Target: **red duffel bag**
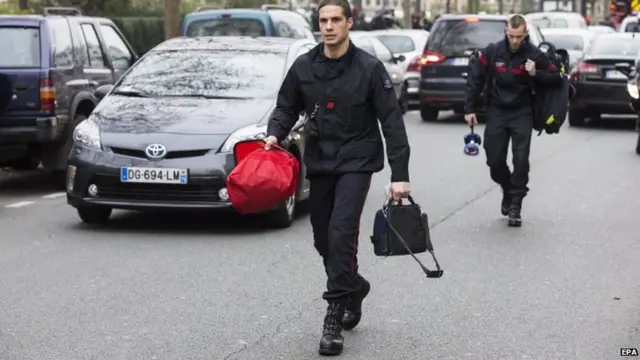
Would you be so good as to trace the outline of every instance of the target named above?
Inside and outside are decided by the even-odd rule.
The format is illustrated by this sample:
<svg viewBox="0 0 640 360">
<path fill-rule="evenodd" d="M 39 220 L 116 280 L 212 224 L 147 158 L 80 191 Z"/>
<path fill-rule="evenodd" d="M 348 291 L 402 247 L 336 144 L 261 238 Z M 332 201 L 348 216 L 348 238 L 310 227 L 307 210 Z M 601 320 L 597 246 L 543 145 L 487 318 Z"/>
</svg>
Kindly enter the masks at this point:
<svg viewBox="0 0 640 360">
<path fill-rule="evenodd" d="M 269 150 L 265 150 L 263 141 L 250 140 L 237 143 L 234 147 L 234 154 L 236 161 L 236 166 L 227 177 L 227 190 L 230 202 L 235 209 L 242 214 L 257 213 L 272 209 L 295 193 L 297 189 L 300 165 L 298 161 L 292 154 L 278 146 L 274 146 Z"/>
</svg>

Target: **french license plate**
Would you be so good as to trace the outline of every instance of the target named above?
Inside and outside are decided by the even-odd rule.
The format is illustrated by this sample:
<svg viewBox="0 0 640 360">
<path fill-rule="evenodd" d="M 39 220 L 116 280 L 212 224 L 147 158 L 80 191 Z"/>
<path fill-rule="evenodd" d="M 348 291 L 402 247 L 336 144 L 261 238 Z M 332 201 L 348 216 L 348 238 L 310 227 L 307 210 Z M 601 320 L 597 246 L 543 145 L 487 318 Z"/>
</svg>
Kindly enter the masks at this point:
<svg viewBox="0 0 640 360">
<path fill-rule="evenodd" d="M 133 167 L 121 167 L 121 174 L 120 178 L 122 183 L 147 183 L 170 184 L 187 184 L 188 180 L 188 173 L 187 169 L 155 168 Z"/>
<path fill-rule="evenodd" d="M 459 58 L 454 58 L 451 60 L 451 64 L 455 66 L 467 66 L 469 62 L 469 58 L 463 57 L 457 57 Z"/>
<path fill-rule="evenodd" d="M 616 70 L 611 70 L 606 73 L 606 78 L 611 79 L 627 79 L 627 77 L 622 73 Z"/>
</svg>

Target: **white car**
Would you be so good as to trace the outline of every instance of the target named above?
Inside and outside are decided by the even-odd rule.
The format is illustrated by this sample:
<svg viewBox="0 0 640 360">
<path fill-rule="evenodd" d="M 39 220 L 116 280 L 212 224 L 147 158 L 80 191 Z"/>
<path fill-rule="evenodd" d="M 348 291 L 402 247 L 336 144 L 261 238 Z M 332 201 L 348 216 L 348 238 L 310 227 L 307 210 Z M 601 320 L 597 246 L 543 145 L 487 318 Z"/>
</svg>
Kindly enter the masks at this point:
<svg viewBox="0 0 640 360">
<path fill-rule="evenodd" d="M 540 30 L 544 37 L 544 40 L 554 45 L 558 49 L 563 49 L 568 52 L 570 59 L 570 69 L 582 58 L 584 51 L 595 37 L 597 36 L 597 33 L 589 30 L 579 29 L 545 28 Z"/>
<path fill-rule="evenodd" d="M 404 56 L 405 60 L 397 63 L 405 70 L 404 80 L 407 90 L 408 104 L 410 108 L 419 106 L 419 93 L 420 71 L 418 60 L 422 55 L 429 36 L 429 32 L 421 29 L 391 29 L 387 30 L 377 30 L 369 32 L 378 39 L 390 49 L 395 57 Z"/>
</svg>

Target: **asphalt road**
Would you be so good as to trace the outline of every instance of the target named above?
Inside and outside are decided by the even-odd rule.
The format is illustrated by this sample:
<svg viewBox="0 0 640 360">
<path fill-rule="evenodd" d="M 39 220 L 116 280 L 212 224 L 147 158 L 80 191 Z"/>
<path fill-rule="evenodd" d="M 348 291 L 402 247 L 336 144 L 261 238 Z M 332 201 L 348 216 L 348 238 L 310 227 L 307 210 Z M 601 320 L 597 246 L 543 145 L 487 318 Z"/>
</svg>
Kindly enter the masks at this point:
<svg viewBox="0 0 640 360">
<path fill-rule="evenodd" d="M 468 359 L 618 359 L 621 347 L 640 347 L 640 157 L 634 154 L 635 136 L 630 122 L 613 128 L 583 129 L 564 127 L 560 136 L 533 138 L 531 192 L 524 204 L 522 229 L 509 229 L 499 211 L 500 190 L 490 181 L 483 157 L 467 157 L 462 154 L 462 137 L 466 132 L 459 116 L 434 124 L 422 123 L 416 113 L 408 114 L 406 121 L 412 146 L 411 176 L 414 196 L 430 214 L 434 244 L 446 274 L 440 279 L 427 279 L 410 257 L 375 258 L 369 239 L 373 216 L 383 201 L 383 189 L 390 175 L 386 170 L 375 176 L 362 221 L 360 267 L 374 287 L 364 306 L 365 316 L 357 329 L 346 334 L 345 359 L 423 360 Z M 213 214 L 157 215 L 117 212 L 109 226 L 101 228 L 82 226 L 75 212 L 48 182 L 46 175 L 36 172 L 0 180 L 0 360 L 108 360 L 315 359 L 326 304 L 320 298 L 325 283 L 321 262 L 312 245 L 310 225 L 304 213 L 290 229 L 262 231 L 259 219 L 243 219 Z M 430 267 L 430 257 L 422 255 Z"/>
</svg>

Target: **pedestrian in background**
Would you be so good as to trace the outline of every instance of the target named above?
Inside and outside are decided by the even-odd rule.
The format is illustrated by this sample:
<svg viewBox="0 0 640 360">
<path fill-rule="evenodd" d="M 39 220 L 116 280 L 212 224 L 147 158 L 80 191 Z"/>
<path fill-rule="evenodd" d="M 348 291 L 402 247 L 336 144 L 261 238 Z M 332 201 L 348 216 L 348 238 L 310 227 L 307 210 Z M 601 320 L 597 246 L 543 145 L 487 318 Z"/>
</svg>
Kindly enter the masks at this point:
<svg viewBox="0 0 640 360">
<path fill-rule="evenodd" d="M 322 0 L 318 7 L 319 25 L 324 41 L 296 60 L 289 70 L 278 93 L 276 108 L 268 124 L 268 136 L 265 140 L 267 149 L 285 139 L 303 111 L 311 115 L 306 126 L 308 130 L 303 159 L 310 182 L 310 214 L 315 247 L 323 259 L 327 281 L 327 289 L 322 296 L 328 303 L 319 350 L 320 355 L 339 355 L 343 349 L 343 329 L 351 330 L 359 323 L 362 313 L 362 302 L 370 290 L 370 283 L 359 274 L 357 259 L 360 219 L 368 193 L 372 175 L 384 168 L 384 150 L 380 128 L 386 140 L 388 161 L 391 169 L 390 195 L 397 200 L 410 195 L 409 173 L 408 169 L 410 149 L 403 120 L 391 79 L 384 66 L 379 60 L 353 45 L 349 38 L 349 30 L 354 23 L 348 0 Z"/>
<path fill-rule="evenodd" d="M 508 225 L 518 227 L 522 224 L 521 214 L 522 202 L 528 193 L 530 162 L 530 146 L 534 120 L 533 95 L 534 82 L 550 85 L 560 85 L 562 81 L 558 71 L 543 52 L 529 42 L 527 24 L 524 16 L 516 14 L 510 17 L 505 32 L 505 38 L 480 52 L 478 59 L 471 66 L 467 80 L 467 88 L 465 104 L 465 120 L 470 126 L 477 125 L 475 100 L 486 85 L 487 122 L 484 134 L 484 145 L 491 178 L 502 187 L 503 195 L 501 207 L 502 214 L 508 217 Z M 507 155 L 510 140 L 512 144 L 513 164 L 513 173 L 507 164 Z M 489 84 L 484 83 L 491 71 L 493 80 Z"/>
</svg>

